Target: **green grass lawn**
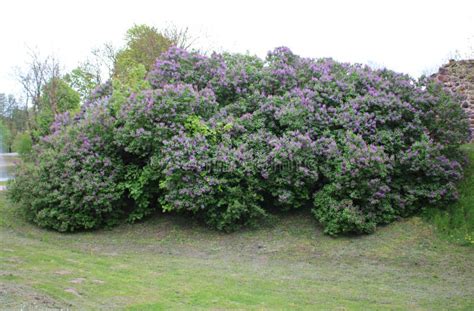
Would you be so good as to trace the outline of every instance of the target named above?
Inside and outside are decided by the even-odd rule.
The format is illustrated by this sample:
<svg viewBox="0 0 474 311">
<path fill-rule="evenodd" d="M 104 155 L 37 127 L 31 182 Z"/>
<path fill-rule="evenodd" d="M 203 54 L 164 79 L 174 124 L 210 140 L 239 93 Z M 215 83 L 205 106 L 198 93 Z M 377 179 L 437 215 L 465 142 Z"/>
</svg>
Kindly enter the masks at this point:
<svg viewBox="0 0 474 311">
<path fill-rule="evenodd" d="M 427 212 L 432 225 L 422 217 L 412 217 L 378 229 L 376 233 L 368 236 L 332 238 L 325 235 L 309 213 L 302 211 L 276 218 L 273 224 L 262 228 L 226 234 L 208 230 L 178 216 L 154 217 L 136 225 L 123 225 L 113 229 L 71 234 L 62 234 L 41 229 L 25 222 L 17 210 L 0 193 L 0 310 L 45 308 L 150 310 L 169 309 L 223 309 L 394 310 L 474 310 L 474 247 L 464 246 L 445 236 L 472 232 L 473 190 L 474 171 L 471 166 L 461 187 L 460 203 L 447 207 L 447 212 Z M 455 226 L 449 233 L 441 229 Z M 473 145 L 467 147 L 474 156 Z"/>
<path fill-rule="evenodd" d="M 40 229 L 24 222 L 12 206 L 6 203 L 3 194 L 0 198 L 0 308 L 11 309 L 42 307 L 59 307 L 77 309 L 191 309 L 334 309 L 421 310 L 474 309 L 474 248 L 452 244 L 434 234 L 432 228 L 417 216 L 379 229 L 375 234 L 369 236 L 334 238 L 323 235 L 321 230 L 307 213 L 298 213 L 276 220 L 274 226 L 230 234 L 217 233 L 189 223 L 178 217 L 155 218 L 136 225 L 124 225 L 114 229 L 88 233 L 62 234 Z"/>
</svg>

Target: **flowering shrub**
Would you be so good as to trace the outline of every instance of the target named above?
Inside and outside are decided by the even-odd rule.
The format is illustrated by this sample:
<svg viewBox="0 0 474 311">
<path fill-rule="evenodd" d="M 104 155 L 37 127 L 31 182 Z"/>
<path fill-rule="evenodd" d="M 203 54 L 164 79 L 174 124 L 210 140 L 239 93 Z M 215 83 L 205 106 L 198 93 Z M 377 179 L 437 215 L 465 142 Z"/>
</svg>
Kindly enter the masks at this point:
<svg viewBox="0 0 474 311">
<path fill-rule="evenodd" d="M 325 226 L 325 232 L 332 234 L 343 232 L 373 232 L 378 224 L 391 222 L 397 214 L 390 200 L 391 190 L 389 186 L 390 180 L 391 163 L 389 158 L 382 147 L 374 145 L 368 145 L 361 136 L 349 131 L 339 138 L 336 143 L 332 142 L 332 148 L 327 148 L 325 156 L 326 162 L 321 166 L 322 174 L 328 179 L 321 190 L 315 193 L 313 214 Z"/>
<path fill-rule="evenodd" d="M 184 129 L 185 123 L 190 117 L 199 113 L 207 115 L 213 112 L 217 106 L 213 92 L 207 89 L 196 91 L 189 85 L 181 84 L 175 85 L 165 85 L 160 89 L 143 91 L 137 94 L 133 94 L 121 108 L 115 129 L 114 142 L 121 151 L 121 156 L 127 167 L 127 173 L 124 185 L 139 208 L 140 213 L 133 217 L 138 219 L 151 212 L 150 205 L 156 204 L 160 193 L 159 183 L 163 177 L 162 168 L 152 164 L 159 161 L 164 155 L 164 146 L 165 142 Z"/>
<path fill-rule="evenodd" d="M 116 222 L 121 216 L 135 221 L 157 209 L 191 215 L 220 230 L 231 230 L 254 223 L 268 216 L 272 209 L 309 208 L 328 234 L 373 232 L 377 226 L 417 212 L 426 204 L 436 204 L 456 199 L 456 183 L 462 176 L 463 155 L 458 149 L 469 137 L 467 117 L 453 96 L 425 79 L 418 80 L 387 70 L 373 70 L 365 66 L 339 63 L 331 59 L 316 60 L 299 57 L 286 48 L 276 48 L 263 60 L 249 55 L 215 54 L 207 56 L 174 47 L 161 55 L 146 77 L 127 99 L 110 103 L 109 98 L 114 98 L 113 85 L 108 84 L 94 92 L 90 102 L 75 119 L 53 125 L 54 133 L 38 146 L 37 166 L 24 166 L 11 191 L 12 197 L 26 207 L 33 220 L 43 226 L 64 230 L 98 227 Z"/>
<path fill-rule="evenodd" d="M 252 164 L 254 159 L 252 154 L 246 150 L 243 145 L 235 146 L 232 137 L 222 129 L 221 133 L 206 135 L 202 133 L 197 133 L 190 137 L 184 133 L 176 136 L 165 144 L 164 151 L 164 156 L 160 164 L 164 169 L 165 177 L 159 186 L 165 191 L 161 201 L 164 211 L 183 211 L 190 212 L 202 219 L 209 225 L 218 229 L 228 231 L 243 225 L 251 224 L 266 215 L 265 211 L 259 204 L 261 200 Z"/>
<path fill-rule="evenodd" d="M 51 135 L 44 137 L 34 152 L 36 156 L 34 162 L 21 166 L 19 171 L 11 186 L 10 196 L 25 208 L 30 219 L 41 226 L 55 229 L 59 231 L 72 231 L 80 229 L 88 229 L 115 224 L 124 212 L 121 208 L 123 191 L 120 187 L 119 182 L 123 173 L 120 159 L 116 155 L 110 143 L 112 137 L 114 121 L 108 114 L 105 105 L 96 105 L 88 108 L 80 118 L 74 122 L 67 113 L 58 116 L 52 127 L 55 131 Z"/>
</svg>

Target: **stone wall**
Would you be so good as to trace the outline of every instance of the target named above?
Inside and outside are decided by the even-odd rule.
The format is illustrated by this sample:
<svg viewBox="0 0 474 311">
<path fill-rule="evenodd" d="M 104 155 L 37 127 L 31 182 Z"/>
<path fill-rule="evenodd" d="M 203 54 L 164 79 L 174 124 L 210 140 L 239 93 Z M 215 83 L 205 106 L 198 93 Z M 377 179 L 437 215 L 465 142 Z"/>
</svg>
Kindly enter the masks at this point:
<svg viewBox="0 0 474 311">
<path fill-rule="evenodd" d="M 470 121 L 471 130 L 474 132 L 474 59 L 469 60 L 458 60 L 460 61 L 451 60 L 446 64 L 442 66 L 436 74 L 432 75 L 432 78 L 444 85 L 447 88 L 462 95 L 464 99 L 461 104 L 468 114 Z"/>
</svg>

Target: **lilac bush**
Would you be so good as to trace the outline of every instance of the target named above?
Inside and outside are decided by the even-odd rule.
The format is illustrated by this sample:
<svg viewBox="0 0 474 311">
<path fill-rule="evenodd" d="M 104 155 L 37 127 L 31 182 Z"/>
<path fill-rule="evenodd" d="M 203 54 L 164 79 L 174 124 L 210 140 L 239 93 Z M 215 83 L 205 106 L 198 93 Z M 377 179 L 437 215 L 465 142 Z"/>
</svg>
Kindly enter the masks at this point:
<svg viewBox="0 0 474 311">
<path fill-rule="evenodd" d="M 159 164 L 164 168 L 165 178 L 161 181 L 160 186 L 164 191 L 161 200 L 163 211 L 181 211 L 191 213 L 206 222 L 210 226 L 222 230 L 228 231 L 244 225 L 255 224 L 255 221 L 266 216 L 266 212 L 259 204 L 262 199 L 252 165 L 253 161 L 253 154 L 242 145 L 238 146 L 233 144 L 232 134 L 222 132 L 218 134 L 210 134 L 196 133 L 190 137 L 184 133 L 176 136 L 166 143 L 164 150 L 164 157 Z"/>
<path fill-rule="evenodd" d="M 157 162 L 165 155 L 164 146 L 167 140 L 172 138 L 180 132 L 184 130 L 184 126 L 189 117 L 197 114 L 210 115 L 216 110 L 217 105 L 213 92 L 207 88 L 197 92 L 190 85 L 182 84 L 168 84 L 159 89 L 143 91 L 137 94 L 132 94 L 126 103 L 121 107 L 115 127 L 114 142 L 127 169 L 126 179 L 123 184 L 130 196 L 138 207 L 133 217 L 139 219 L 151 212 L 161 193 L 159 183 L 163 177 L 162 168 L 152 164 Z"/>
<path fill-rule="evenodd" d="M 114 120 L 109 114 L 105 105 L 99 104 L 90 107 L 79 117 L 75 120 L 66 113 L 58 116 L 52 127 L 53 132 L 49 136 L 45 136 L 34 151 L 36 155 L 33 163 L 27 163 L 21 166 L 16 177 L 13 181 L 9 195 L 26 209 L 26 213 L 31 220 L 41 226 L 51 228 L 60 231 L 73 231 L 81 229 L 89 229 L 116 224 L 125 212 L 121 209 L 123 192 L 119 184 L 123 173 L 121 162 L 110 143 L 113 132 Z"/>
<path fill-rule="evenodd" d="M 332 141 L 326 142 L 333 146 L 325 149 L 325 162 L 321 166 L 322 174 L 327 180 L 324 186 L 315 193 L 313 214 L 324 225 L 326 233 L 333 234 L 344 232 L 362 232 L 369 233 L 375 230 L 377 224 L 387 223 L 393 220 L 397 214 L 390 199 L 391 191 L 390 184 L 391 162 L 383 147 L 371 144 L 367 144 L 361 136 L 349 131 L 337 138 L 337 142 Z"/>
<path fill-rule="evenodd" d="M 456 199 L 456 183 L 462 176 L 463 155 L 458 146 L 470 140 L 467 117 L 453 95 L 426 79 L 417 79 L 385 69 L 374 70 L 366 66 L 340 63 L 330 59 L 313 59 L 300 57 L 284 47 L 271 51 L 265 59 L 247 55 L 214 53 L 208 56 L 174 47 L 161 55 L 146 77 L 148 89 L 133 92 L 118 108 L 109 103 L 108 98 L 114 94 L 113 84 L 108 83 L 94 92 L 90 102 L 76 118 L 58 118 L 52 135 L 38 147 L 38 166 L 25 166 L 12 188 L 12 197 L 28 208 L 37 224 L 61 230 L 98 227 L 125 218 L 133 222 L 157 210 L 190 215 L 217 229 L 227 231 L 256 223 L 278 209 L 308 208 L 329 234 L 373 232 L 378 226 L 415 213 L 428 204 L 439 204 Z M 96 116 L 98 107 L 109 112 L 102 122 Z M 71 179 L 58 180 L 48 175 L 65 176 L 71 171 L 76 172 Z M 86 137 L 93 151 L 86 155 L 83 150 Z M 65 143 L 76 147 L 61 151 Z M 36 189 L 26 195 L 26 186 Z M 90 156 L 102 159 L 95 163 Z M 114 164 L 105 166 L 105 159 Z"/>
</svg>

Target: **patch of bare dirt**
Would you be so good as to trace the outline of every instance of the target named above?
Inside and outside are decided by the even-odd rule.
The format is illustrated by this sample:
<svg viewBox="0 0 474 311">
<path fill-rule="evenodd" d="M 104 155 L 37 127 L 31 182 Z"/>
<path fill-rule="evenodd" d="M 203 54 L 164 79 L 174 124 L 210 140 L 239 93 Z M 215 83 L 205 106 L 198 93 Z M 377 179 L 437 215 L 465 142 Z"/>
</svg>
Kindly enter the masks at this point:
<svg viewBox="0 0 474 311">
<path fill-rule="evenodd" d="M 31 288 L 26 286 L 8 283 L 0 283 L 0 310 L 62 310 L 69 309 L 71 305 L 66 305 L 63 303 L 57 301 L 50 297 Z"/>
</svg>

